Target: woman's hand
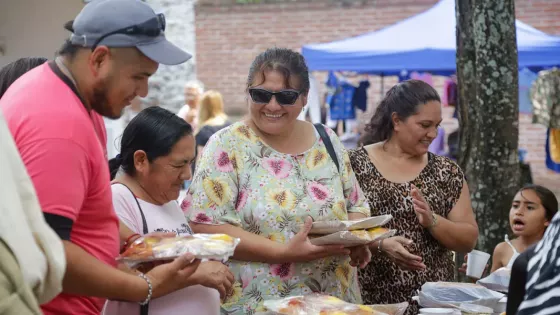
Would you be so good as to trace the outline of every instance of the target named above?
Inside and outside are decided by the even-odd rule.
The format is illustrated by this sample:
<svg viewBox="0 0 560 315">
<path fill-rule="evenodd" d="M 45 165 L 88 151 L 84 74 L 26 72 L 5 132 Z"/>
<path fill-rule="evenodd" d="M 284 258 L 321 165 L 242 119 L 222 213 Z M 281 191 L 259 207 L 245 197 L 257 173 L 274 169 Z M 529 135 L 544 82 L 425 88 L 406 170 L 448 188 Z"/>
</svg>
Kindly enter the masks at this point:
<svg viewBox="0 0 560 315">
<path fill-rule="evenodd" d="M 423 270 L 427 267 L 422 263 L 422 257 L 417 256 L 410 253 L 405 247 L 411 245 L 414 241 L 398 236 L 397 237 L 393 237 L 382 240 L 381 247 L 381 251 L 385 253 L 387 257 L 400 267 L 404 269 L 411 270 Z"/>
<path fill-rule="evenodd" d="M 231 289 L 235 279 L 233 275 L 227 266 L 220 262 L 214 261 L 202 262 L 199 267 L 196 271 L 191 277 L 192 283 L 215 289 L 219 292 L 222 300 L 227 296 Z"/>
<path fill-rule="evenodd" d="M 282 255 L 286 261 L 293 262 L 306 262 L 332 256 L 349 256 L 351 251 L 340 245 L 334 245 L 318 246 L 311 244 L 308 235 L 313 223 L 311 217 L 307 217 L 301 230 L 287 243 Z"/>
<path fill-rule="evenodd" d="M 417 187 L 411 184 L 411 195 L 415 213 L 421 226 L 425 228 L 430 228 L 433 224 L 433 214 L 429 205 L 426 201 Z"/>
<path fill-rule="evenodd" d="M 371 260 L 372 255 L 368 245 L 359 245 L 361 246 L 357 246 L 349 248 L 351 252 L 350 254 L 351 260 L 350 265 L 354 267 L 358 267 L 358 266 L 362 269 L 366 267 L 367 265 Z"/>
</svg>

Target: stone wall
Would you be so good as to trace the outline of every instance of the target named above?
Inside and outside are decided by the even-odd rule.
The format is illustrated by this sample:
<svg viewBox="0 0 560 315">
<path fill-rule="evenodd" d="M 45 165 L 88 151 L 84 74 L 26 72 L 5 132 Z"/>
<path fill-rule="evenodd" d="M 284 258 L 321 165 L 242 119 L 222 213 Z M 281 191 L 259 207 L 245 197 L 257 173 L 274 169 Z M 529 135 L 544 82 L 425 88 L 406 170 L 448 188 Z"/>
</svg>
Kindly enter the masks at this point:
<svg viewBox="0 0 560 315">
<path fill-rule="evenodd" d="M 161 65 L 156 73 L 150 80 L 150 88 L 148 96 L 143 101 L 144 105 L 148 106 L 153 105 L 158 105 L 175 112 L 184 104 L 183 88 L 187 81 L 196 77 L 195 66 L 196 62 L 195 49 L 194 4 L 197 0 L 145 0 L 158 12 L 164 13 L 166 17 L 166 37 L 177 46 L 191 53 L 194 57 L 184 64 L 175 66 L 169 66 Z"/>
</svg>

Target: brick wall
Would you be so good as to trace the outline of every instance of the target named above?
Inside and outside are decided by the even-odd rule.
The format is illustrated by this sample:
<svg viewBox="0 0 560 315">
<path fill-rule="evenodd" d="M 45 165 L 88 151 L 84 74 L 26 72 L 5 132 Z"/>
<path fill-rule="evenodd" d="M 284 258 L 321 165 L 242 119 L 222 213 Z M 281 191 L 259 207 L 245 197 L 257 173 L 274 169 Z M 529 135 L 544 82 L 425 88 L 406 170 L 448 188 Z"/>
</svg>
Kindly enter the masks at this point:
<svg viewBox="0 0 560 315">
<path fill-rule="evenodd" d="M 286 47 L 298 50 L 305 44 L 333 41 L 379 29 L 424 11 L 435 4 L 436 0 L 261 0 L 256 4 L 243 5 L 238 2 L 247 0 L 199 0 L 195 8 L 197 77 L 204 82 L 207 88 L 220 90 L 223 94 L 229 114 L 239 115 L 246 112 L 244 91 L 246 78 L 250 63 L 256 55 L 269 47 L 276 46 Z M 560 175 L 547 170 L 544 164 L 545 129 L 537 125 L 532 125 L 530 116 L 520 115 L 520 147 L 528 150 L 527 159 L 531 164 L 535 182 L 553 189 L 560 195 Z M 560 35 L 560 0 L 516 0 L 516 18 L 547 33 Z M 371 87 L 369 91 L 369 110 L 364 117 L 365 120 L 378 101 L 381 93 L 381 82 L 378 77 L 370 77 Z M 448 133 L 458 126 L 456 120 L 446 119 L 444 126 Z M 385 78 L 384 83 L 385 90 L 397 81 L 393 78 Z M 324 73 L 317 73 L 317 78 L 320 82 L 325 77 Z M 441 88 L 442 79 L 436 79 L 436 87 Z M 450 118 L 451 110 L 445 109 L 444 114 Z"/>
</svg>

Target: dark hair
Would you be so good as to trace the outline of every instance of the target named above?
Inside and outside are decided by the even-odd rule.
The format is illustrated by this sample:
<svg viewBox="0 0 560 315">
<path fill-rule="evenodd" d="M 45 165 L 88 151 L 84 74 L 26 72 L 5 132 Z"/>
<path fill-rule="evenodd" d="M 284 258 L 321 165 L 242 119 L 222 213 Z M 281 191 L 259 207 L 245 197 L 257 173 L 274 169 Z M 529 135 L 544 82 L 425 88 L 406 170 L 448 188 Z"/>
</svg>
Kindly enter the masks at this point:
<svg viewBox="0 0 560 315">
<path fill-rule="evenodd" d="M 407 80 L 397 84 L 387 91 L 385 97 L 381 100 L 370 122 L 366 127 L 365 131 L 371 134 L 371 138 L 374 143 L 385 141 L 391 138 L 394 128 L 391 114 L 396 113 L 401 120 L 405 120 L 416 113 L 419 106 L 431 101 L 441 102 L 440 98 L 436 90 L 426 82 L 419 80 Z"/>
<path fill-rule="evenodd" d="M 13 62 L 8 64 L 0 69 L 0 98 L 2 97 L 12 83 L 14 83 L 17 79 L 30 70 L 46 62 L 48 59 L 40 57 L 28 57 L 24 58 L 21 58 Z"/>
<path fill-rule="evenodd" d="M 542 204 L 545 209 L 547 221 L 551 221 L 552 219 L 558 211 L 558 201 L 554 193 L 547 188 L 543 186 L 532 184 L 523 187 L 518 191 L 523 197 L 523 191 L 527 190 L 531 190 L 535 192 L 535 193 L 539 198 Z"/>
<path fill-rule="evenodd" d="M 136 115 L 129 123 L 125 129 L 122 136 L 120 149 L 120 153 L 117 157 L 110 160 L 109 164 L 111 180 L 115 178 L 120 167 L 129 175 L 134 176 L 136 171 L 134 164 L 134 153 L 139 150 L 145 151 L 149 162 L 153 162 L 156 158 L 168 155 L 171 151 L 174 145 L 185 136 L 192 135 L 193 131 L 192 126 L 173 113 L 161 107 L 154 106 L 146 108 Z"/>
<path fill-rule="evenodd" d="M 281 72 L 284 75 L 286 87 L 290 87 L 290 76 L 292 75 L 297 76 L 300 82 L 300 88 L 292 87 L 290 88 L 298 89 L 301 93 L 306 94 L 308 93 L 310 87 L 309 76 L 309 71 L 304 58 L 301 54 L 292 50 L 284 48 L 270 48 L 257 56 L 251 65 L 247 81 L 247 88 L 253 86 L 256 75 L 260 73 L 261 74 L 268 70 L 273 70 Z"/>
<path fill-rule="evenodd" d="M 72 59 L 76 54 L 82 47 L 78 45 L 72 44 L 72 43 L 68 38 L 59 49 L 56 53 L 58 55 L 66 57 Z M 64 24 L 64 28 L 68 31 L 72 33 L 74 32 L 73 25 L 74 20 L 70 20 L 72 21 L 69 21 Z"/>
<path fill-rule="evenodd" d="M 373 144 L 372 134 L 370 133 L 365 133 L 359 138 L 358 143 L 358 147 L 366 146 L 372 144 Z"/>
</svg>

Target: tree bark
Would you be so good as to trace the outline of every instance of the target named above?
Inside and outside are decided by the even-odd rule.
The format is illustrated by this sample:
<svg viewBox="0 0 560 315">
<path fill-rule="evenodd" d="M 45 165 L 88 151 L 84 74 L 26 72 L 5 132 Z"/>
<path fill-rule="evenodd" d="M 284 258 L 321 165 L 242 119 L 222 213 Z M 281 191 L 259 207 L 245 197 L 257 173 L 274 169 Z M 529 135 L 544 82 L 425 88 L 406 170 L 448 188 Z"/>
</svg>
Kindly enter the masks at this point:
<svg viewBox="0 0 560 315">
<path fill-rule="evenodd" d="M 491 253 L 495 247 L 509 231 L 508 215 L 512 200 L 519 186 L 520 176 L 518 153 L 518 65 L 516 39 L 514 0 L 489 1 L 485 0 L 457 0 L 457 63 L 460 112 L 461 144 L 459 163 L 465 171 L 471 193 L 472 204 L 476 215 L 480 233 L 478 246 L 480 250 Z"/>
</svg>

